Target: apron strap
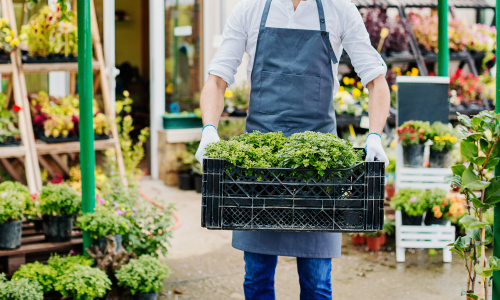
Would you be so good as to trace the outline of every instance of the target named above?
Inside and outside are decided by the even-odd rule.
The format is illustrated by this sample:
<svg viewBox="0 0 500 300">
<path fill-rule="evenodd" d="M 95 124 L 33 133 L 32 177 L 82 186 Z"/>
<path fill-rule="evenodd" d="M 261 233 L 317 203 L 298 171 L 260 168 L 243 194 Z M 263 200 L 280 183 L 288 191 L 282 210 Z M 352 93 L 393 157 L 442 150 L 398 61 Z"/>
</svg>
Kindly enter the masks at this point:
<svg viewBox="0 0 500 300">
<path fill-rule="evenodd" d="M 321 0 L 316 0 L 319 18 L 320 24 L 320 30 L 322 31 L 326 31 L 326 27 L 325 20 L 324 12 Z M 267 0 L 266 3 L 262 16 L 260 26 L 260 30 L 264 29 L 266 24 L 272 0 Z M 308 0 L 311 1 L 313 0 Z"/>
</svg>

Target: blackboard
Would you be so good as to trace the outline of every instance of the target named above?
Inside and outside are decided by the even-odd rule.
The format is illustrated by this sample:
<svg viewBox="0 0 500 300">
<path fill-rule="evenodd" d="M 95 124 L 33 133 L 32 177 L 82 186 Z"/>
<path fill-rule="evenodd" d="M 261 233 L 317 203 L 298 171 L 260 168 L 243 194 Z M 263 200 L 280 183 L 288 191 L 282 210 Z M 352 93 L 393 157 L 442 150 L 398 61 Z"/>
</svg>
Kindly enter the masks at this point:
<svg viewBox="0 0 500 300">
<path fill-rule="evenodd" d="M 449 77 L 426 76 L 419 76 L 415 77 L 409 76 L 398 76 L 396 81 L 398 86 L 397 95 L 397 126 L 401 126 L 404 122 L 412 120 L 427 121 L 431 123 L 439 121 L 445 124 L 449 123 L 449 98 L 448 94 L 449 84 Z"/>
</svg>

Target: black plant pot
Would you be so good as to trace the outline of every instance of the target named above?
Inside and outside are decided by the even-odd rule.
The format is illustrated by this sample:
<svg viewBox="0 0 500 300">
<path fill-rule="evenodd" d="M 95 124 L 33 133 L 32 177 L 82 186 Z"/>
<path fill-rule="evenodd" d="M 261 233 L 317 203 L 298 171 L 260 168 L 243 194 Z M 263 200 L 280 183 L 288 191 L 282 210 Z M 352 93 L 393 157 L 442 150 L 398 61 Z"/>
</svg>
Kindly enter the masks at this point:
<svg viewBox="0 0 500 300">
<path fill-rule="evenodd" d="M 194 182 L 193 175 L 189 173 L 180 173 L 178 174 L 179 184 L 179 189 L 182 190 L 194 190 Z"/>
<path fill-rule="evenodd" d="M 43 220 L 41 219 L 34 219 L 32 220 L 34 225 L 34 230 L 38 232 L 43 231 Z"/>
<path fill-rule="evenodd" d="M 200 175 L 194 175 L 194 181 L 195 189 L 197 193 L 202 193 L 202 176 Z"/>
<path fill-rule="evenodd" d="M 7 250 L 17 249 L 21 246 L 22 228 L 22 220 L 17 220 L 19 221 L 15 221 L 3 223 L 0 224 L 0 249 Z"/>
<path fill-rule="evenodd" d="M 422 225 L 422 220 L 423 216 L 410 216 L 404 213 L 402 213 L 402 221 L 403 225 L 407 225 L 418 226 Z"/>
<path fill-rule="evenodd" d="M 99 249 L 103 254 L 105 250 L 107 245 L 107 241 L 106 237 L 104 237 L 96 239 L 94 244 L 98 246 Z M 116 235 L 113 235 L 117 244 L 117 246 L 115 250 L 117 253 L 122 247 L 122 235 L 120 234 Z"/>
<path fill-rule="evenodd" d="M 156 300 L 158 296 L 158 293 L 150 293 L 146 294 L 138 294 L 134 295 L 132 299 L 135 300 Z"/>
<path fill-rule="evenodd" d="M 433 150 L 431 147 L 429 158 L 429 166 L 432 168 L 449 168 L 451 163 L 451 152 L 447 151 L 439 151 Z"/>
<path fill-rule="evenodd" d="M 441 218 L 436 218 L 432 212 L 427 212 L 426 216 L 424 220 L 424 224 L 427 225 L 446 225 L 448 221 L 448 220 Z"/>
<path fill-rule="evenodd" d="M 51 242 L 63 242 L 70 241 L 72 236 L 73 220 L 73 215 L 59 215 L 55 216 L 45 215 L 43 217 L 43 231 L 45 235 L 46 241 Z"/>
<path fill-rule="evenodd" d="M 419 168 L 423 167 L 423 161 L 424 149 L 425 145 L 421 144 L 417 144 L 419 145 L 408 145 L 403 147 L 403 156 L 404 166 L 406 167 Z"/>
</svg>

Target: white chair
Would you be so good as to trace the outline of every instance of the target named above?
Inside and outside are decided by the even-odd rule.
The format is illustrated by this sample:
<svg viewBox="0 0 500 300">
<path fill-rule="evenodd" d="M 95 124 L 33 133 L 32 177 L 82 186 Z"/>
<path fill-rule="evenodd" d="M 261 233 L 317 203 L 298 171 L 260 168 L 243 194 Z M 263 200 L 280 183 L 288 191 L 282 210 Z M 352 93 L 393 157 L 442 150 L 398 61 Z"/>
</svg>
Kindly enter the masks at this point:
<svg viewBox="0 0 500 300">
<path fill-rule="evenodd" d="M 421 226 L 412 226 L 402 225 L 402 213 L 398 210 L 396 213 L 396 256 L 397 262 L 405 262 L 405 248 L 420 248 L 443 249 L 443 261 L 447 263 L 452 262 L 452 254 L 449 250 L 451 249 L 447 245 L 454 242 L 455 238 L 455 228 L 449 220 L 446 225 L 434 225 L 426 226 L 422 224 Z"/>
</svg>

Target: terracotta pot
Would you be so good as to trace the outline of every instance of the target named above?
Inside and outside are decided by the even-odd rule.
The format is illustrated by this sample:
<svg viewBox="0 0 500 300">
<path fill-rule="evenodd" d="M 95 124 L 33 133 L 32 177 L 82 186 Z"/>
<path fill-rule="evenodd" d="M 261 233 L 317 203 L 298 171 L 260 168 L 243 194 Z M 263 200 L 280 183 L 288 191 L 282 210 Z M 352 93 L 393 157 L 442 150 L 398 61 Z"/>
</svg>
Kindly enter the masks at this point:
<svg viewBox="0 0 500 300">
<path fill-rule="evenodd" d="M 367 244 L 368 249 L 371 251 L 379 251 L 381 247 L 382 243 L 381 242 L 381 236 L 376 236 L 378 237 L 368 237 L 366 238 Z"/>
<path fill-rule="evenodd" d="M 386 185 L 385 186 L 385 195 L 386 199 L 392 199 L 395 194 L 396 191 L 394 186 L 392 184 L 388 184 Z"/>
<path fill-rule="evenodd" d="M 380 236 L 381 246 L 384 245 L 385 245 L 386 241 L 386 234 L 384 233 L 383 232 Z"/>
<path fill-rule="evenodd" d="M 364 245 L 366 243 L 366 239 L 365 236 L 362 236 L 358 234 L 354 234 L 352 237 L 353 244 L 358 245 Z"/>
</svg>

